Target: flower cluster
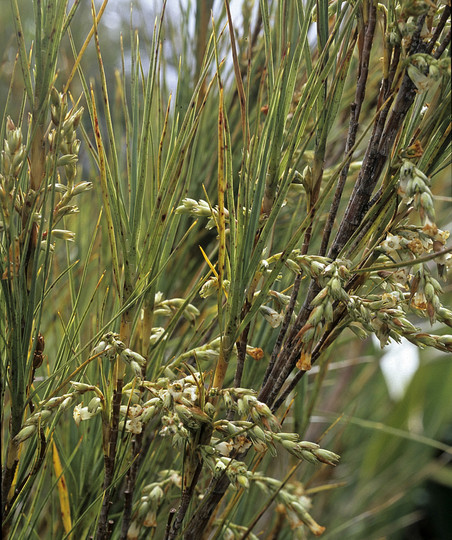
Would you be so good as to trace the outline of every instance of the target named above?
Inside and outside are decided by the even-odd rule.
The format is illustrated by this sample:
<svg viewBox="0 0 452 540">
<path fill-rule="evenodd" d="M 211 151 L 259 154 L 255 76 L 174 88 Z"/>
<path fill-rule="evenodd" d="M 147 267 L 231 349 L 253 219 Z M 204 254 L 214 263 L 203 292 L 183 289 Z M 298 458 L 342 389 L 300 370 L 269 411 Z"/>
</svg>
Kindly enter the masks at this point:
<svg viewBox="0 0 452 540">
<path fill-rule="evenodd" d="M 23 427 L 15 437 L 14 440 L 17 445 L 25 441 L 37 432 L 40 427 L 46 426 L 56 412 L 61 412 L 70 407 L 77 397 L 87 391 L 96 389 L 95 387 L 81 383 L 72 383 L 74 387 L 74 392 L 68 393 L 45 400 L 39 403 L 38 410 L 25 420 Z"/>
<path fill-rule="evenodd" d="M 31 218 L 34 223 L 45 222 L 49 217 L 41 215 L 46 192 L 54 191 L 56 195 L 56 204 L 52 211 L 52 229 L 42 231 L 42 247 L 46 248 L 51 237 L 72 241 L 75 235 L 72 231 L 56 228 L 59 221 L 65 216 L 78 212 L 77 206 L 70 204 L 73 197 L 92 188 L 92 182 L 83 182 L 75 183 L 80 142 L 76 137 L 76 131 L 81 119 L 83 108 L 73 108 L 68 112 L 65 96 L 52 87 L 50 107 L 53 128 L 48 130 L 48 152 L 46 152 L 46 168 L 48 180 L 41 183 L 42 179 L 32 177 L 32 169 L 28 169 L 29 183 L 26 188 L 20 187 L 19 182 L 20 171 L 27 162 L 25 147 L 22 143 L 21 129 L 15 126 L 9 116 L 6 123 L 6 137 L 3 151 L 0 178 L 0 202 L 2 213 L 1 229 L 9 225 L 13 211 L 17 211 L 23 221 L 25 213 L 31 213 Z M 23 240 L 20 236 L 15 242 L 18 246 L 16 252 L 9 255 L 9 266 L 19 267 L 19 256 Z M 60 171 L 64 171 L 66 184 L 61 183 Z M 53 252 L 53 243 L 49 249 Z"/>
<path fill-rule="evenodd" d="M 416 86 L 417 90 L 421 93 L 428 90 L 438 81 L 444 76 L 450 77 L 451 71 L 451 67 L 450 58 L 446 58 L 436 59 L 428 54 L 416 54 L 410 56 L 407 71 L 410 78 Z"/>
<path fill-rule="evenodd" d="M 200 451 L 205 463 L 206 463 L 215 477 L 219 477 L 224 473 L 226 474 L 232 486 L 236 489 L 244 488 L 246 489 L 250 487 L 249 479 L 253 474 L 247 470 L 245 463 L 226 456 L 217 456 L 215 449 L 211 446 L 206 445 L 204 446 L 200 446 Z"/>
<path fill-rule="evenodd" d="M 200 396 L 201 386 L 199 373 L 195 373 L 181 379 L 173 380 L 166 378 L 159 379 L 155 384 L 143 380 L 143 385 L 154 397 L 142 404 L 143 410 L 141 415 L 137 416 L 137 421 L 143 423 L 160 413 L 162 426 L 158 434 L 164 437 L 170 437 L 174 446 L 183 448 L 185 442 L 205 424 L 211 422 L 210 415 L 214 412 L 209 404 L 205 404 L 203 411 L 200 406 Z"/>
<path fill-rule="evenodd" d="M 171 370 L 179 365 L 183 362 L 193 358 L 198 362 L 209 362 L 213 365 L 218 360 L 220 352 L 221 338 L 217 337 L 209 342 L 189 350 L 179 355 L 167 365 L 167 370 Z M 246 349 L 247 354 L 256 360 L 261 360 L 264 354 L 261 348 L 252 346 L 247 344 Z M 234 343 L 234 352 L 236 352 L 236 346 Z"/>
<path fill-rule="evenodd" d="M 386 238 L 377 246 L 376 250 L 380 251 L 390 258 L 392 262 L 397 261 L 407 261 L 407 266 L 417 258 L 433 252 L 439 252 L 443 250 L 449 237 L 449 231 L 440 229 L 428 220 L 426 224 L 422 227 L 404 225 L 387 234 Z M 450 254 L 442 254 L 435 259 L 438 266 L 438 271 L 441 277 L 444 277 L 448 269 L 451 265 L 452 257 Z M 408 270 L 399 270 L 394 276 L 400 283 L 407 284 L 410 276 Z M 384 272 L 386 277 L 390 274 Z M 408 259 L 403 256 L 407 255 Z"/>
<path fill-rule="evenodd" d="M 294 249 L 285 262 L 286 266 L 293 272 L 297 274 L 303 272 L 313 279 L 317 278 L 325 272 L 325 270 L 332 261 L 326 257 L 315 255 L 301 255 L 299 249 Z M 261 264 L 268 266 L 274 263 L 280 259 L 282 255 L 281 251 L 264 260 Z"/>
<path fill-rule="evenodd" d="M 314 536 L 320 536 L 325 531 L 325 527 L 318 524 L 311 515 L 310 512 L 312 505 L 311 499 L 307 496 L 303 487 L 300 483 L 288 483 L 283 486 L 281 482 L 272 478 L 256 473 L 248 477 L 265 495 L 268 498 L 275 495 L 277 503 L 276 511 L 286 518 L 292 531 L 292 537 L 296 540 L 304 540 L 306 537 L 306 526 Z M 216 521 L 215 525 L 223 527 L 222 532 L 222 538 L 229 540 L 238 540 L 242 538 L 245 532 L 252 540 L 257 540 L 257 536 L 249 532 L 247 527 L 240 526 L 230 522 L 226 525 L 221 521 Z"/>
<path fill-rule="evenodd" d="M 396 22 L 391 25 L 389 36 L 389 43 L 393 46 L 401 44 L 404 50 L 408 51 L 411 43 L 412 37 L 416 30 L 418 22 L 418 17 L 426 14 L 431 18 L 439 11 L 434 3 L 427 0 L 404 0 L 396 4 Z M 424 23 L 421 33 L 421 39 L 429 39 L 431 35 L 428 25 Z"/>
<path fill-rule="evenodd" d="M 339 462 L 340 456 L 331 451 L 320 448 L 319 444 L 307 441 L 300 441 L 297 433 L 279 433 L 277 434 L 273 434 L 273 440 L 278 442 L 289 452 L 296 457 L 314 464 L 324 463 L 335 467 Z"/>
<path fill-rule="evenodd" d="M 348 326 L 359 336 L 364 338 L 369 334 L 374 333 L 380 341 L 380 346 L 384 347 L 390 338 L 398 342 L 404 337 L 421 348 L 430 346 L 446 352 L 452 352 L 452 336 L 446 335 L 433 335 L 422 332 L 407 319 L 407 312 L 410 307 L 410 296 L 412 306 L 421 309 L 427 309 L 427 304 L 420 306 L 413 306 L 414 297 L 409 293 L 402 293 L 398 290 L 391 293 L 384 293 L 380 296 L 376 295 L 371 295 L 365 299 L 355 295 L 351 295 L 347 304 L 348 314 L 354 322 Z M 442 320 L 452 320 L 452 312 L 440 306 L 435 316 Z M 415 301 L 422 302 L 426 295 L 418 297 Z M 426 282 L 430 282 L 435 292 L 435 286 L 427 278 Z M 428 286 L 429 295 L 431 291 Z"/>
<path fill-rule="evenodd" d="M 164 499 L 165 495 L 172 486 L 181 487 L 181 478 L 178 472 L 173 470 L 163 470 L 159 472 L 159 480 L 145 486 L 141 491 L 141 496 L 134 509 L 133 520 L 129 528 L 127 536 L 128 540 L 137 540 L 142 532 L 142 527 L 152 528 L 157 526 L 157 512 L 161 503 Z"/>
<path fill-rule="evenodd" d="M 255 475 L 254 479 L 256 485 L 268 496 L 276 492 L 276 499 L 279 503 L 276 509 L 278 513 L 285 515 L 293 532 L 293 538 L 297 540 L 302 540 L 307 537 L 303 526 L 307 526 L 311 532 L 316 536 L 320 536 L 325 530 L 324 526 L 319 525 L 309 513 L 312 505 L 311 500 L 306 494 L 301 483 L 288 483 L 283 486 L 281 482 L 272 478 L 263 476 Z"/>
<path fill-rule="evenodd" d="M 171 436 L 173 445 L 178 446 L 185 443 L 192 433 L 200 429 L 203 423 L 210 422 L 210 418 L 198 405 L 199 388 L 197 380 L 198 374 L 194 374 L 178 380 L 171 380 L 167 378 L 162 378 L 153 383 L 140 379 L 141 386 L 151 394 L 150 399 L 144 400 L 141 391 L 137 390 L 133 381 L 124 387 L 123 394 L 127 401 L 120 408 L 121 419 L 119 428 L 134 434 L 141 433 L 144 425 L 157 416 L 161 417 L 162 426 L 160 430 L 160 436 Z M 103 394 L 97 387 L 81 383 L 71 382 L 79 393 L 94 391 L 96 395 L 87 406 L 78 405 L 74 409 L 74 419 L 78 425 L 82 420 L 89 420 L 101 411 L 103 406 Z M 117 338 L 117 334 L 109 333 L 107 339 L 103 340 L 103 351 L 98 351 L 98 354 L 104 352 L 114 339 L 117 343 L 115 354 L 131 356 L 130 364 L 137 361 L 132 358 L 138 354 L 123 347 Z M 212 414 L 212 404 L 206 404 L 205 410 Z"/>
<path fill-rule="evenodd" d="M 299 250 L 295 249 L 285 261 L 285 265 L 295 274 L 304 273 L 313 279 L 319 280 L 323 283 L 326 278 L 327 282 L 337 270 L 336 265 L 346 270 L 345 261 L 333 261 L 326 257 L 311 255 L 301 255 Z M 269 323 L 274 328 L 278 327 L 284 319 L 284 310 L 290 300 L 290 296 L 271 290 L 269 294 L 277 309 L 264 305 L 260 306 L 259 311 Z M 261 261 L 261 267 L 262 271 L 270 271 L 270 266 L 281 259 L 282 253 L 276 253 L 270 257 Z M 319 332 L 322 330 L 319 325 Z M 310 338 L 313 336 L 308 334 Z"/>
<path fill-rule="evenodd" d="M 240 453 L 245 451 L 252 446 L 258 452 L 269 452 L 272 456 L 276 456 L 276 443 L 281 446 L 299 459 L 303 459 L 313 464 L 324 463 L 335 466 L 340 458 L 337 454 L 320 448 L 317 444 L 305 441 L 300 441 L 297 433 L 285 433 L 281 432 L 280 424 L 267 405 L 259 401 L 252 390 L 239 388 L 225 388 L 216 393 L 213 389 L 212 392 L 223 400 L 227 410 L 234 411 L 242 420 L 228 420 L 220 419 L 214 423 L 214 429 L 224 437 L 220 440 L 213 438 L 210 444 L 214 454 L 229 457 L 232 451 Z"/>
<path fill-rule="evenodd" d="M 439 312 L 442 307 L 439 297 L 439 294 L 443 292 L 438 281 L 430 275 L 425 266 L 419 264 L 414 267 L 413 270 L 414 275 L 411 284 L 411 305 L 415 308 L 424 311 L 426 311 L 432 325 L 436 319 L 436 313 Z"/>
<path fill-rule="evenodd" d="M 97 356 L 99 355 L 107 358 L 111 360 L 116 359 L 119 355 L 119 358 L 130 366 L 137 377 L 142 377 L 142 370 L 146 365 L 146 359 L 138 353 L 137 353 L 126 347 L 124 343 L 119 339 L 119 335 L 113 332 L 108 332 L 102 336 L 101 340 L 95 348 L 91 351 L 91 356 Z"/>
<path fill-rule="evenodd" d="M 409 202 L 413 199 L 414 207 L 419 212 L 423 223 L 435 221 L 435 214 L 432 194 L 430 188 L 430 181 L 428 177 L 410 161 L 405 159 L 400 169 L 398 194 L 402 195 L 405 202 Z"/>
<path fill-rule="evenodd" d="M 227 410 L 236 412 L 240 418 L 250 417 L 258 425 L 274 431 L 280 431 L 280 426 L 278 421 L 266 404 L 257 399 L 255 390 L 246 388 L 227 388 L 219 390 L 218 394 L 223 401 Z M 216 389 L 212 389 L 212 393 L 216 394 Z"/>
<path fill-rule="evenodd" d="M 384 240 L 377 246 L 376 250 L 384 253 L 394 260 L 403 260 L 401 254 L 408 254 L 412 260 L 432 251 L 433 243 L 432 239 L 419 228 L 413 228 L 404 227 L 396 230 L 391 233 L 388 233 Z"/>
<path fill-rule="evenodd" d="M 209 203 L 201 199 L 199 201 L 189 198 L 182 199 L 182 204 L 176 208 L 175 213 L 189 215 L 195 217 L 204 217 L 209 218 L 205 227 L 210 230 L 215 227 L 218 221 L 218 206 L 213 207 L 209 205 Z M 226 223 L 229 218 L 229 213 L 227 209 L 224 209 Z"/>
<path fill-rule="evenodd" d="M 193 305 L 189 303 L 183 298 L 173 298 L 165 300 L 162 292 L 158 292 L 155 294 L 154 305 L 154 315 L 173 316 L 178 310 L 183 309 L 182 314 L 189 322 L 194 322 L 200 314 L 199 310 Z"/>
<path fill-rule="evenodd" d="M 349 297 L 344 288 L 345 281 L 349 275 L 349 271 L 347 267 L 347 262 L 338 259 L 325 266 L 322 273 L 318 277 L 318 281 L 323 287 L 311 303 L 312 310 L 306 323 L 298 333 L 297 337 L 303 345 L 300 357 L 297 363 L 298 368 L 305 371 L 311 369 L 311 353 L 313 345 L 319 338 L 323 332 L 323 324 L 333 322 L 333 303 L 339 301 L 347 303 Z"/>
<path fill-rule="evenodd" d="M 53 189 L 62 196 L 54 208 L 53 225 L 57 224 L 64 216 L 79 212 L 77 205 L 70 204 L 73 197 L 87 191 L 91 190 L 93 186 L 91 182 L 83 181 L 75 184 L 75 179 L 77 172 L 77 165 L 80 146 L 80 141 L 76 136 L 76 130 L 80 123 L 84 107 L 68 109 L 66 96 L 52 87 L 51 98 L 51 117 L 53 126 L 48 135 L 50 150 L 46 158 L 51 168 L 56 167 L 63 170 L 66 180 L 66 184 L 61 183 L 59 175 L 57 184 L 48 184 L 47 189 Z M 68 239 L 72 239 L 70 235 L 66 235 Z"/>
<path fill-rule="evenodd" d="M 206 298 L 214 294 L 218 293 L 219 287 L 219 282 L 218 277 L 214 276 L 207 280 L 201 288 L 199 294 L 202 298 Z M 230 280 L 223 280 L 222 288 L 226 293 L 229 292 Z"/>
<path fill-rule="evenodd" d="M 0 222 L 0 230 L 8 226 L 10 213 L 15 205 L 20 208 L 23 203 L 23 196 L 18 184 L 18 178 L 25 156 L 25 147 L 22 143 L 22 133 L 20 128 L 16 127 L 12 119 L 8 116 L 6 124 L 6 138 L 4 142 L 1 158 L 0 189 L 0 202 L 2 209 L 2 217 L 4 221 Z"/>
</svg>

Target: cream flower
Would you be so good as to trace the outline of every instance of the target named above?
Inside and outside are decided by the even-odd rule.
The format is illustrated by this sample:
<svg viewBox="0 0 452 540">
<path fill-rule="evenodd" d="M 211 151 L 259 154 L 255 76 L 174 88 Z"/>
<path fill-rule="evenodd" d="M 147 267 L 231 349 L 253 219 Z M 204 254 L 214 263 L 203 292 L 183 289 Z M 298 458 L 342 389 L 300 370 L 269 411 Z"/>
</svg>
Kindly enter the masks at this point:
<svg viewBox="0 0 452 540">
<path fill-rule="evenodd" d="M 73 416 L 75 422 L 77 426 L 79 426 L 81 421 L 90 419 L 97 414 L 95 413 L 97 412 L 90 412 L 88 408 L 89 407 L 83 407 L 80 405 L 78 405 L 74 407 Z"/>
<path fill-rule="evenodd" d="M 126 421 L 126 431 L 128 431 L 135 434 L 138 434 L 142 432 L 142 422 L 137 418 L 132 418 Z"/>
</svg>

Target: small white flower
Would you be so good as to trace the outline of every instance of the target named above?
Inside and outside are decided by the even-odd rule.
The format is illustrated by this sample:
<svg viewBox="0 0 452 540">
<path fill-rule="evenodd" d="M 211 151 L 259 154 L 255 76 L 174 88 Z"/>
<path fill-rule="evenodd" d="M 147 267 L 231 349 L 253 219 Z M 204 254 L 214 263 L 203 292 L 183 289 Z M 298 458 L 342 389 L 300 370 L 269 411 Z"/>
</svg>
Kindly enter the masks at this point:
<svg viewBox="0 0 452 540">
<path fill-rule="evenodd" d="M 156 344 L 156 343 L 161 337 L 165 331 L 166 330 L 162 327 L 153 327 L 151 330 L 151 334 L 149 340 L 149 344 L 152 346 Z"/>
<path fill-rule="evenodd" d="M 126 430 L 132 433 L 137 434 L 141 433 L 142 431 L 142 422 L 137 418 L 134 417 L 126 421 Z"/>
<path fill-rule="evenodd" d="M 264 317 L 270 324 L 273 328 L 277 328 L 281 323 L 284 317 L 283 313 L 279 313 L 273 309 L 267 306 L 260 306 L 260 311 Z"/>
<path fill-rule="evenodd" d="M 219 476 L 222 472 L 226 470 L 227 466 L 226 464 L 219 460 L 217 460 L 215 466 L 215 475 L 217 475 Z"/>
<path fill-rule="evenodd" d="M 417 291 L 414 295 L 411 302 L 413 306 L 414 306 L 419 309 L 423 309 L 423 310 L 427 308 L 427 300 L 424 293 L 420 291 Z"/>
<path fill-rule="evenodd" d="M 402 246 L 401 240 L 402 241 L 403 240 L 400 236 L 392 235 L 393 234 L 388 234 L 385 240 L 380 244 L 380 248 L 384 251 L 388 253 L 389 253 L 400 250 Z"/>
<path fill-rule="evenodd" d="M 194 403 L 196 402 L 198 395 L 198 389 L 196 386 L 188 385 L 190 386 L 185 386 L 183 392 L 183 396 L 191 402 Z"/>
<path fill-rule="evenodd" d="M 75 422 L 77 426 L 79 426 L 81 421 L 90 419 L 96 415 L 96 412 L 90 412 L 88 408 L 89 407 L 83 407 L 80 405 L 78 405 L 74 407 L 73 416 Z"/>
<path fill-rule="evenodd" d="M 131 418 L 136 418 L 142 414 L 143 410 L 143 409 L 140 404 L 139 406 L 138 404 L 136 405 L 130 406 L 128 410 L 128 417 Z"/>
<path fill-rule="evenodd" d="M 223 456 L 229 456 L 233 448 L 232 444 L 225 441 L 224 441 L 215 445 L 215 449 Z"/>
</svg>

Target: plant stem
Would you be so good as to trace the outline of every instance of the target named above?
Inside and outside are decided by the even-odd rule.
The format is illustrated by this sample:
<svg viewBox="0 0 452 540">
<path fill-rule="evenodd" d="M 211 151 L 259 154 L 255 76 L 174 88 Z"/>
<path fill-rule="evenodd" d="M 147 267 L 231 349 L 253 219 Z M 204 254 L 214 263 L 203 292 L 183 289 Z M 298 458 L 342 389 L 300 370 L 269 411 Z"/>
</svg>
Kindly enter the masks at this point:
<svg viewBox="0 0 452 540">
<path fill-rule="evenodd" d="M 103 485 L 104 496 L 103 497 L 96 536 L 96 540 L 107 540 L 110 536 L 108 528 L 108 515 L 111 504 L 112 492 L 112 484 L 114 476 L 117 441 L 118 437 L 119 416 L 122 394 L 123 378 L 117 380 L 116 387 L 113 393 L 111 416 L 110 424 L 108 432 L 108 437 L 106 453 L 104 457 L 104 469 L 105 473 Z M 118 358 L 117 363 L 121 362 Z"/>
<path fill-rule="evenodd" d="M 368 21 L 363 30 L 364 35 L 362 51 L 360 55 L 360 60 L 357 85 L 354 100 L 350 107 L 350 117 L 349 126 L 344 153 L 347 155 L 354 146 L 359 125 L 359 119 L 362 106 L 364 100 L 369 69 L 369 64 L 376 23 L 376 6 L 372 6 L 370 10 Z M 343 191 L 348 174 L 351 157 L 342 170 L 338 182 L 325 227 L 319 254 L 325 255 Z"/>
</svg>

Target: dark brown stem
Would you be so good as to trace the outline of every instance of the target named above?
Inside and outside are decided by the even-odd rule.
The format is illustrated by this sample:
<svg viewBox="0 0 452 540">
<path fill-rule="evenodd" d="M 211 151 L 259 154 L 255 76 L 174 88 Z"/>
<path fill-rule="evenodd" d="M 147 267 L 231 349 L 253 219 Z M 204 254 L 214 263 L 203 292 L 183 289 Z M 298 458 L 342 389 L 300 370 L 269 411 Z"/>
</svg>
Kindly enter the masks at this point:
<svg viewBox="0 0 452 540">
<path fill-rule="evenodd" d="M 396 136 L 404 119 L 414 100 L 416 93 L 416 87 L 407 74 L 405 74 L 391 113 L 385 128 L 383 128 L 388 112 L 388 106 L 383 110 L 379 116 L 364 157 L 363 164 L 342 221 L 335 239 L 327 255 L 335 260 L 341 250 L 361 223 L 369 201 L 376 184 L 385 165 Z M 413 36 L 410 54 L 423 52 L 425 47 L 419 36 L 426 16 L 420 18 L 416 31 Z"/>
<path fill-rule="evenodd" d="M 173 525 L 168 536 L 167 535 L 168 540 L 174 540 L 178 534 L 188 509 L 189 504 L 191 500 L 200 475 L 202 470 L 202 463 L 203 462 L 199 461 L 196 468 L 193 478 L 188 488 L 183 491 L 182 494 L 180 504 L 174 519 Z"/>
<path fill-rule="evenodd" d="M 450 6 L 446 6 L 444 10 L 440 20 L 434 32 L 432 37 L 427 46 L 426 52 L 430 54 L 433 50 L 440 35 L 442 31 L 450 16 Z"/>
<path fill-rule="evenodd" d="M 451 41 L 451 30 L 449 30 L 449 31 L 443 40 L 438 48 L 433 55 L 434 59 L 439 59 L 442 54 Z"/>
<path fill-rule="evenodd" d="M 132 441 L 131 454 L 132 462 L 127 472 L 126 479 L 126 486 L 124 490 L 124 503 L 123 518 L 120 539 L 122 540 L 126 540 L 131 521 L 133 497 L 135 487 L 136 477 L 139 466 L 139 456 L 141 452 L 143 437 L 143 432 L 136 435 Z"/>
<path fill-rule="evenodd" d="M 376 23 L 376 6 L 372 6 L 369 13 L 368 23 L 365 32 L 358 74 L 358 78 L 354 101 L 351 105 L 349 127 L 345 149 L 346 156 L 354 146 L 359 125 L 359 118 L 362 105 L 364 100 L 369 68 L 369 63 Z M 323 256 L 326 252 L 330 237 L 349 170 L 350 160 L 347 160 L 346 164 L 342 170 L 339 178 L 334 196 L 325 226 L 322 242 L 319 254 Z"/>
<path fill-rule="evenodd" d="M 165 536 L 164 540 L 168 540 L 171 528 L 171 524 L 173 519 L 176 512 L 176 510 L 175 508 L 171 508 L 168 516 L 167 523 L 165 531 Z"/>
<path fill-rule="evenodd" d="M 121 404 L 123 380 L 119 378 L 113 394 L 112 407 L 112 412 L 110 426 L 108 446 L 108 451 L 104 457 L 104 467 L 105 473 L 103 485 L 103 490 L 104 494 L 101 509 L 96 536 L 96 540 L 109 540 L 111 524 L 109 526 L 108 518 L 109 510 L 112 503 L 112 484 L 114 476 L 116 454 L 118 434 L 120 406 Z"/>
<path fill-rule="evenodd" d="M 296 275 L 290 299 L 278 336 L 272 351 L 270 360 L 263 378 L 262 386 L 265 386 L 276 361 L 291 321 L 299 291 L 303 274 L 301 272 Z"/>
<path fill-rule="evenodd" d="M 206 525 L 211 517 L 216 507 L 219 503 L 224 495 L 229 484 L 229 481 L 225 473 L 218 479 L 213 478 L 205 496 L 185 529 L 183 536 L 184 540 L 200 540 L 203 536 Z"/>
<path fill-rule="evenodd" d="M 144 430 L 133 438 L 131 448 L 131 464 L 127 472 L 124 494 L 124 505 L 122 526 L 120 540 L 126 540 L 131 521 L 132 513 L 133 496 L 134 494 L 137 473 L 142 460 L 142 451 L 144 436 Z M 146 376 L 146 367 L 142 366 L 142 379 L 145 380 Z M 139 390 L 142 396 L 145 390 L 144 386 L 140 385 Z"/>
<path fill-rule="evenodd" d="M 273 363 L 272 369 L 269 373 L 259 392 L 258 399 L 266 403 L 268 403 L 269 396 L 276 395 L 275 392 L 277 393 L 295 365 L 296 359 L 290 369 L 287 360 L 287 351 L 291 350 L 293 341 L 297 333 L 306 321 L 303 321 L 299 314 L 289 334 L 285 345 L 278 358 Z M 310 225 L 305 234 L 303 245 L 301 249 L 301 254 L 304 255 L 308 252 L 312 229 Z M 292 295 L 295 302 L 296 297 Z M 293 291 L 297 294 L 298 294 L 298 291 Z"/>
</svg>

